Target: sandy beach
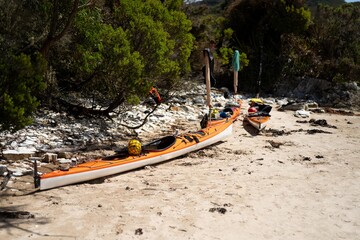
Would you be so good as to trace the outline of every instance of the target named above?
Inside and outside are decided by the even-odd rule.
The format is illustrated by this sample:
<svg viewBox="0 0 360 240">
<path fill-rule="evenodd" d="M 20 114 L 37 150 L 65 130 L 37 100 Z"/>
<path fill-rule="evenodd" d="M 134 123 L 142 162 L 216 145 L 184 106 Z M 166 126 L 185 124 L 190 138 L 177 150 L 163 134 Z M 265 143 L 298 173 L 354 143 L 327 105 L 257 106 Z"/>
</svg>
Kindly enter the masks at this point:
<svg viewBox="0 0 360 240">
<path fill-rule="evenodd" d="M 360 117 L 326 113 L 312 113 L 310 118 L 296 118 L 293 111 L 279 111 L 274 107 L 271 113 L 272 117 L 269 124 L 264 132 L 257 134 L 252 127 L 243 120 L 243 115 L 235 122 L 232 136 L 225 141 L 210 147 L 164 163 L 90 182 L 29 194 L 23 188 L 30 188 L 32 179 L 24 177 L 23 182 L 17 190 L 11 187 L 1 193 L 0 206 L 1 211 L 25 211 L 29 213 L 21 218 L 0 218 L 0 239 L 191 239 L 296 239 L 301 240 L 360 239 Z M 313 126 L 307 121 L 311 119 L 325 119 L 328 124 L 336 127 Z M 198 128 L 198 124 L 188 128 Z M 244 113 L 247 106 L 243 106 Z"/>
</svg>

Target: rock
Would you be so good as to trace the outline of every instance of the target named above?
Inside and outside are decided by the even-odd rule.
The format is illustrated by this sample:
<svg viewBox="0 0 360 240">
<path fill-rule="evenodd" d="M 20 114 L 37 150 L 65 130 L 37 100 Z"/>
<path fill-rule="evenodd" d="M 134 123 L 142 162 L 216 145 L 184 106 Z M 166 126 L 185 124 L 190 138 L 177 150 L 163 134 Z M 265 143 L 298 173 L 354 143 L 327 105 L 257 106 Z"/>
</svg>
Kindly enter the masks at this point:
<svg viewBox="0 0 360 240">
<path fill-rule="evenodd" d="M 266 104 L 271 105 L 275 104 L 275 99 L 267 98 L 269 99 L 263 99 L 263 102 Z"/>
<path fill-rule="evenodd" d="M 10 160 L 22 160 L 33 156 L 34 152 L 32 151 L 27 152 L 27 151 L 24 150 L 20 152 L 15 150 L 6 150 L 2 152 L 5 159 Z"/>
<path fill-rule="evenodd" d="M 19 153 L 23 153 L 27 154 L 31 153 L 33 154 L 37 151 L 36 148 L 35 148 L 32 146 L 29 146 L 25 147 L 18 147 L 17 150 Z"/>
<path fill-rule="evenodd" d="M 195 97 L 197 98 L 193 99 L 194 104 L 199 105 L 204 105 L 205 103 L 205 99 L 202 97 Z"/>
<path fill-rule="evenodd" d="M 222 104 L 219 102 L 215 102 L 214 104 L 213 102 L 213 107 L 218 108 L 222 108 Z"/>
<path fill-rule="evenodd" d="M 37 165 L 41 166 L 40 165 L 43 160 L 43 157 L 30 157 L 29 160 L 30 164 L 34 165 L 33 164 L 36 160 L 37 164 Z"/>
<path fill-rule="evenodd" d="M 171 106 L 170 109 L 172 111 L 178 111 L 181 109 L 177 106 Z"/>
<path fill-rule="evenodd" d="M 180 106 L 180 110 L 181 108 L 185 113 L 194 112 L 193 108 L 189 106 L 185 105 L 184 106 Z"/>
<path fill-rule="evenodd" d="M 19 145 L 18 144 L 16 141 L 12 141 L 14 142 L 11 142 L 10 146 L 13 148 L 15 148 Z"/>
<path fill-rule="evenodd" d="M 53 153 L 47 153 L 43 155 L 45 156 L 44 157 L 43 161 L 47 163 L 51 163 L 56 164 L 57 162 L 57 154 Z"/>
<path fill-rule="evenodd" d="M 72 160 L 71 159 L 59 158 L 58 157 L 57 162 L 60 164 L 71 164 L 72 162 Z"/>
<path fill-rule="evenodd" d="M 317 109 L 319 107 L 317 103 L 315 102 L 310 102 L 306 103 L 306 104 L 309 110 L 310 109 Z"/>
<path fill-rule="evenodd" d="M 70 159 L 72 157 L 72 153 L 70 152 L 59 152 L 58 154 L 58 158 L 63 158 Z"/>
<path fill-rule="evenodd" d="M 12 171 L 12 175 L 15 177 L 20 177 L 25 175 L 32 174 L 32 171 L 31 170 L 21 169 L 13 169 Z"/>
<path fill-rule="evenodd" d="M 78 159 L 76 158 L 71 158 L 71 166 L 74 166 L 78 164 Z"/>
<path fill-rule="evenodd" d="M 68 171 L 70 168 L 70 166 L 66 164 L 60 164 L 58 168 L 58 170 L 63 171 Z"/>
<path fill-rule="evenodd" d="M 301 110 L 297 110 L 294 114 L 294 116 L 304 118 L 310 117 L 310 113 L 309 111 Z"/>
<path fill-rule="evenodd" d="M 230 101 L 226 103 L 225 107 L 238 107 L 239 105 L 239 103 L 232 101 Z"/>
<path fill-rule="evenodd" d="M 321 108 L 318 108 L 314 109 L 308 109 L 312 111 L 310 112 L 317 113 L 323 113 L 327 112 L 323 109 Z"/>
<path fill-rule="evenodd" d="M 279 99 L 277 100 L 276 101 L 279 106 L 287 105 L 289 103 L 287 99 Z"/>
<path fill-rule="evenodd" d="M 7 169 L 6 165 L 0 165 L 0 176 L 6 176 L 4 175 L 8 173 L 8 169 Z"/>
<path fill-rule="evenodd" d="M 190 115 L 185 118 L 189 121 L 197 121 L 198 120 L 197 116 L 193 115 Z"/>
<path fill-rule="evenodd" d="M 209 212 L 217 212 L 223 214 L 224 214 L 228 211 L 226 209 L 221 207 L 216 207 L 218 208 L 211 208 L 210 207 Z"/>
<path fill-rule="evenodd" d="M 286 110 L 290 110 L 293 111 L 302 110 L 306 109 L 306 104 L 304 103 L 289 103 L 285 105 L 283 105 L 278 109 L 282 111 Z"/>
<path fill-rule="evenodd" d="M 143 233 L 143 229 L 141 228 L 139 228 L 135 230 L 135 235 L 142 235 Z"/>
</svg>

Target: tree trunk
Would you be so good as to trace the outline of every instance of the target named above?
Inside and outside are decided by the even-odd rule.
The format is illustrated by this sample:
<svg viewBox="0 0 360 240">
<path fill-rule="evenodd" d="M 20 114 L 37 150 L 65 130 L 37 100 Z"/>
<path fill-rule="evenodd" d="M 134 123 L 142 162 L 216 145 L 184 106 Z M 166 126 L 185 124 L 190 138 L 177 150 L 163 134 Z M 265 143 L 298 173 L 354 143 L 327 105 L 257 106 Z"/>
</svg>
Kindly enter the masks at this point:
<svg viewBox="0 0 360 240">
<path fill-rule="evenodd" d="M 79 9 L 79 1 L 81 0 L 74 0 L 74 2 L 72 8 L 65 25 L 58 35 L 55 35 L 58 29 L 56 29 L 56 28 L 58 24 L 58 16 L 61 15 L 61 14 L 58 8 L 58 1 L 54 1 L 52 17 L 50 25 L 50 30 L 47 37 L 40 50 L 40 52 L 44 57 L 44 58 L 48 59 L 48 57 L 49 51 L 52 45 L 53 45 L 63 37 L 69 29 L 73 21 L 74 20 Z"/>
<path fill-rule="evenodd" d="M 85 116 L 97 116 L 106 117 L 110 119 L 111 119 L 110 114 L 112 112 L 126 100 L 121 92 L 109 105 L 106 109 L 101 110 L 89 108 L 75 104 L 69 102 L 60 98 L 57 98 L 56 101 L 62 106 L 66 108 L 66 111 L 73 115 L 78 116 L 84 115 Z"/>
</svg>

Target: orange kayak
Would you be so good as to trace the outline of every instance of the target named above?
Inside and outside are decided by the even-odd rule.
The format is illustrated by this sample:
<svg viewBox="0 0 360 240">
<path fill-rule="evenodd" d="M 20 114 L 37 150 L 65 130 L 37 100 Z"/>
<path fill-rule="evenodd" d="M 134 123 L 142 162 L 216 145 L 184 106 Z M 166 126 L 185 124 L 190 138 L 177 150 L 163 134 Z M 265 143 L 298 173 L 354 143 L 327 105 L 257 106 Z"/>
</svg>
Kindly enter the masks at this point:
<svg viewBox="0 0 360 240">
<path fill-rule="evenodd" d="M 114 155 L 105 157 L 77 165 L 67 170 L 58 170 L 35 177 L 35 184 L 40 190 L 44 190 L 58 187 L 87 181 L 103 177 L 128 171 L 134 169 L 166 161 L 188 153 L 208 146 L 218 142 L 224 139 L 232 134 L 232 128 L 235 118 L 226 118 L 220 123 L 206 127 L 196 132 L 191 132 L 175 136 L 168 136 L 161 138 L 143 146 L 142 154 L 138 156 L 130 156 L 127 151 L 119 152 Z"/>
<path fill-rule="evenodd" d="M 236 104 L 237 105 L 227 106 L 220 112 L 224 114 L 219 115 L 217 118 L 209 118 L 209 116 L 207 115 L 205 115 L 202 121 L 201 126 L 202 128 L 206 126 L 211 126 L 223 123 L 229 120 L 235 121 L 237 119 L 241 112 L 242 101 L 240 100 L 238 100 Z"/>
</svg>

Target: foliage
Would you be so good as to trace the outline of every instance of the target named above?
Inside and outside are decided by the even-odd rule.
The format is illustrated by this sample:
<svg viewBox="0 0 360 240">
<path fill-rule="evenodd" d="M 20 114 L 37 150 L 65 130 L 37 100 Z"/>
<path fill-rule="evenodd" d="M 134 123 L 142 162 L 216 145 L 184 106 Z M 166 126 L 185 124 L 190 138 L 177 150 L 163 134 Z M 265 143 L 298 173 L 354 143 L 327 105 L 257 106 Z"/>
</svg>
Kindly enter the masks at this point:
<svg viewBox="0 0 360 240">
<path fill-rule="evenodd" d="M 0 50 L 7 53 L 1 61 L 2 84 L 1 107 L 2 111 L 12 109 L 11 117 L 13 121 L 18 116 L 29 117 L 39 103 L 39 96 L 34 94 L 43 89 L 44 81 L 44 69 L 38 66 L 48 66 L 46 80 L 48 88 L 47 95 L 43 95 L 42 100 L 51 99 L 47 102 L 51 108 L 55 102 L 68 107 L 69 112 L 77 108 L 77 113 L 107 115 L 123 102 L 137 103 L 147 94 L 152 84 L 167 88 L 190 71 L 189 57 L 191 53 L 194 39 L 190 33 L 191 23 L 182 11 L 183 0 L 150 0 L 146 1 L 136 0 L 117 0 L 101 1 L 79 0 L 51 1 L 47 0 L 33 1 L 0 0 Z M 17 129 L 31 122 L 24 118 L 12 129 Z M 15 76 L 14 87 L 8 89 L 10 73 Z M 44 56 L 40 62 L 39 58 L 38 52 Z M 3 128 L 11 127 L 3 124 Z M 9 65 L 10 61 L 16 65 Z M 92 99 L 91 105 L 87 104 Z M 28 72 L 25 78 L 24 72 Z"/>
<path fill-rule="evenodd" d="M 111 99 L 115 97 L 120 93 L 133 94 L 140 90 L 141 82 L 140 76 L 143 69 L 143 65 L 138 52 L 131 52 L 129 40 L 127 41 L 125 32 L 120 28 L 115 29 L 108 25 L 100 27 L 99 32 L 93 32 L 95 38 L 86 38 L 83 43 L 84 44 L 78 46 L 79 59 L 79 67 L 80 75 L 86 73 L 91 75 L 96 74 L 96 76 L 92 78 L 93 81 L 87 82 L 82 90 L 86 93 L 87 96 L 103 96 L 104 99 Z"/>
<path fill-rule="evenodd" d="M 202 73 L 201 69 L 203 65 L 202 54 L 201 55 L 203 49 L 209 47 L 210 40 L 214 40 L 217 44 L 217 49 L 213 53 L 216 60 L 214 74 L 220 79 L 224 77 L 220 75 L 229 72 L 231 65 L 232 55 L 237 47 L 234 43 L 233 36 L 234 38 L 234 30 L 226 26 L 227 19 L 223 14 L 225 5 L 227 4 L 227 1 L 204 1 L 197 4 L 188 5 L 185 7 L 185 11 L 192 22 L 192 32 L 196 38 L 195 47 L 191 60 L 192 69 L 194 73 Z M 246 53 L 242 52 L 241 55 L 241 70 L 248 65 L 249 61 L 248 61 Z M 218 87 L 229 85 L 226 80 L 218 81 Z"/>
<path fill-rule="evenodd" d="M 311 17 L 309 10 L 305 8 L 302 0 L 283 0 L 273 1 L 253 0 L 237 0 L 228 2 L 225 16 L 229 20 L 226 26 L 234 30 L 234 45 L 246 52 L 250 61 L 249 67 L 240 72 L 240 76 L 242 87 L 249 91 L 253 90 L 257 82 L 261 81 L 263 91 L 272 92 L 277 83 L 300 77 L 322 78 L 331 81 L 359 81 L 359 51 L 360 47 L 359 42 L 360 37 L 359 22 L 359 4 L 343 4 L 345 1 L 306 1 L 307 6 L 316 7 Z M 223 55 L 229 54 L 227 50 L 222 50 Z"/>
<path fill-rule="evenodd" d="M 307 29 L 310 23 L 310 11 L 304 8 L 302 1 L 279 0 L 275 1 L 256 0 L 252 1 L 248 0 L 242 1 L 235 1 L 230 4 L 227 9 L 228 26 L 234 30 L 234 44 L 247 53 L 250 61 L 249 67 L 240 73 L 240 78 L 244 79 L 243 86 L 246 90 L 254 90 L 257 82 L 261 81 L 263 91 L 270 92 L 274 83 L 278 78 L 283 64 L 280 55 L 282 48 L 281 37 L 287 34 L 301 34 Z"/>
<path fill-rule="evenodd" d="M 121 1 L 115 12 L 115 17 L 117 21 L 121 23 L 121 27 L 126 31 L 128 39 L 132 42 L 133 50 L 139 52 L 144 59 L 145 65 L 145 70 L 148 78 L 154 78 L 155 75 L 170 79 L 181 73 L 184 74 L 190 70 L 190 66 L 187 60 L 190 55 L 193 38 L 189 33 L 191 26 L 191 22 L 186 19 L 186 15 L 180 11 L 168 10 L 160 1 L 154 0 L 144 2 L 139 0 L 135 1 L 128 0 L 126 1 Z M 169 4 L 167 0 L 165 3 Z"/>
<path fill-rule="evenodd" d="M 218 3 L 212 2 L 202 2 L 198 3 L 190 4 L 185 5 L 184 10 L 187 16 L 192 22 L 192 27 L 191 32 L 195 37 L 194 49 L 193 49 L 190 61 L 193 72 L 200 73 L 203 64 L 202 55 L 202 50 L 209 47 L 210 40 L 213 40 L 217 42 L 221 42 L 220 41 L 224 27 L 225 18 L 221 14 L 221 13 L 216 7 Z M 217 53 L 213 52 L 213 53 L 217 59 Z"/>
<path fill-rule="evenodd" d="M 311 29 L 311 33 L 313 36 L 311 43 L 313 47 L 317 49 L 319 54 L 322 58 L 325 70 L 320 77 L 331 80 L 337 75 L 344 75 L 343 80 L 348 81 L 359 81 L 358 77 L 360 74 L 360 58 L 359 60 L 360 52 L 360 5 L 347 4 L 336 8 L 325 6 L 318 6 L 316 18 L 314 20 L 314 24 Z"/>
<path fill-rule="evenodd" d="M 284 59 L 286 59 L 282 73 L 284 80 L 294 76 L 303 77 L 308 77 L 325 79 L 329 81 L 345 82 L 354 81 L 359 83 L 360 67 L 359 61 L 360 51 L 360 28 L 359 24 L 360 18 L 360 7 L 352 4 L 347 4 L 339 7 L 332 7 L 324 5 L 318 6 L 313 22 L 314 22 L 310 27 L 306 38 L 302 37 L 289 36 L 283 39 L 284 50 L 282 54 Z"/>
<path fill-rule="evenodd" d="M 40 54 L 37 54 L 32 57 L 25 54 L 13 55 L 10 54 L 0 59 L 0 131 L 8 130 L 15 131 L 24 127 L 32 122 L 32 114 L 40 102 L 35 96 L 37 96 L 39 92 L 45 90 L 44 75 L 46 68 L 46 63 Z"/>
<path fill-rule="evenodd" d="M 305 3 L 307 7 L 311 10 L 312 15 L 315 15 L 316 10 L 319 4 L 320 5 L 326 5 L 334 7 L 337 7 L 341 5 L 346 3 L 346 1 L 344 0 L 306 0 Z"/>
<path fill-rule="evenodd" d="M 64 20 L 68 10 L 67 6 L 71 6 L 72 1 L 50 1 L 46 0 L 38 1 L 30 1 L 0 0 L 0 49 L 2 56 L 0 63 L 0 131 L 8 130 L 15 131 L 24 127 L 32 122 L 32 116 L 37 107 L 39 106 L 41 97 L 46 98 L 51 98 L 50 93 L 45 94 L 44 90 L 47 84 L 45 79 L 47 66 L 48 65 L 43 55 L 39 54 L 51 26 L 61 26 L 60 22 Z M 57 3 L 57 9 L 63 12 L 55 17 L 51 17 L 54 21 L 50 24 L 51 15 L 56 12 L 53 8 Z M 55 25 L 55 19 L 59 21 Z"/>
<path fill-rule="evenodd" d="M 37 2 L 29 1 L 0 0 L 0 51 L 2 54 L 0 62 L 0 131 L 8 130 L 15 131 L 24 127 L 32 122 L 32 115 L 39 103 L 39 99 L 46 86 L 45 81 L 45 74 L 47 64 L 45 60 L 38 52 L 35 45 L 36 40 L 34 36 L 41 35 L 41 28 L 35 30 L 39 26 L 43 26 L 41 22 L 36 21 L 37 18 L 32 14 L 32 11 L 39 10 L 38 16 L 43 16 L 43 5 Z"/>
<path fill-rule="evenodd" d="M 57 48 L 55 52 L 57 61 L 52 63 L 61 73 L 59 77 L 60 86 L 70 92 L 76 91 L 81 96 L 85 98 L 91 96 L 95 104 L 102 106 L 107 112 L 112 111 L 114 106 L 119 104 L 119 98 L 129 102 L 136 103 L 147 94 L 152 85 L 169 87 L 181 76 L 189 72 L 190 68 L 188 60 L 192 47 L 193 37 L 189 32 L 191 28 L 191 23 L 181 11 L 173 9 L 178 7 L 180 1 L 167 1 L 163 4 L 158 0 L 153 0 L 144 2 L 139 0 L 135 1 L 125 0 L 115 4 L 110 12 L 104 11 L 100 8 L 85 9 L 80 11 L 76 19 L 74 29 L 76 33 L 73 37 L 77 45 L 70 52 Z M 69 59 L 65 65 L 60 60 L 65 56 Z"/>
<path fill-rule="evenodd" d="M 71 106 L 69 110 L 82 106 L 80 113 L 107 115 L 124 102 L 136 104 L 146 95 L 153 84 L 164 89 L 176 84 L 179 79 L 192 71 L 199 73 L 202 66 L 201 50 L 208 46 L 209 40 L 215 40 L 217 44 L 215 55 L 215 74 L 226 74 L 231 68 L 231 60 L 234 50 L 239 49 L 241 56 L 240 88 L 246 91 L 253 91 L 257 82 L 261 79 L 262 91 L 271 92 L 277 82 L 282 82 L 299 77 L 309 77 L 326 79 L 330 81 L 359 81 L 360 69 L 359 61 L 360 51 L 360 4 L 342 4 L 343 0 L 307 0 L 306 5 L 312 8 L 312 16 L 302 0 L 211 0 L 192 3 L 179 0 L 112 0 L 102 1 L 80 0 L 48 0 L 32 1 L 0 0 L 0 50 L 2 54 L 0 61 L 0 130 L 10 129 L 14 131 L 30 123 L 32 115 L 41 100 L 57 99 L 58 103 Z M 46 96 L 44 90 L 47 86 Z"/>
</svg>

